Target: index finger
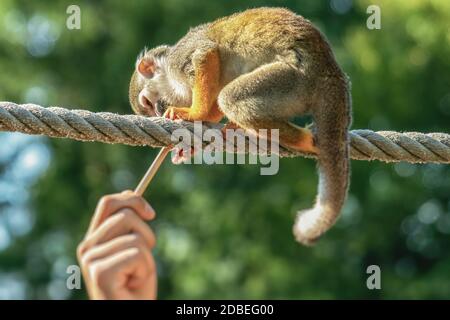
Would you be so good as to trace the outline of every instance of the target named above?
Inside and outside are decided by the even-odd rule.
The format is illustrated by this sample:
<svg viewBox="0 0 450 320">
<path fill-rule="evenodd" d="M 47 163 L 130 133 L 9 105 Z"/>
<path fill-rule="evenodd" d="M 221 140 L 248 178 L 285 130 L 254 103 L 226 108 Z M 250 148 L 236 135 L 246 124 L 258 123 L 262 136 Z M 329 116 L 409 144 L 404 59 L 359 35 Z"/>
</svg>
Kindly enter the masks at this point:
<svg viewBox="0 0 450 320">
<path fill-rule="evenodd" d="M 87 235 L 91 234 L 105 219 L 121 209 L 125 208 L 129 208 L 135 211 L 142 219 L 147 220 L 152 220 L 155 216 L 155 211 L 145 199 L 131 191 L 128 190 L 121 193 L 117 194 L 108 195 L 101 198 L 98 204 L 88 230 Z"/>
</svg>

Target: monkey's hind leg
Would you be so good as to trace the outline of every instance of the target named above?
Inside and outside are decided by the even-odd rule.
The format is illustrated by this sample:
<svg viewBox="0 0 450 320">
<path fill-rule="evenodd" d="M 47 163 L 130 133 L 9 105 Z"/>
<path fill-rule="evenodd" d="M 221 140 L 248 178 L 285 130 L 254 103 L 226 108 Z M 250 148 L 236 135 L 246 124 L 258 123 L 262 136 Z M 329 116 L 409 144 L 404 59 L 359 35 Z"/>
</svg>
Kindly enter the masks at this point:
<svg viewBox="0 0 450 320">
<path fill-rule="evenodd" d="M 218 99 L 219 107 L 231 122 L 245 129 L 275 129 L 279 130 L 279 140 L 281 145 L 296 150 L 309 153 L 318 153 L 311 130 L 299 127 L 289 122 L 289 118 L 300 115 L 305 112 L 306 107 L 302 103 L 306 96 L 306 90 L 302 81 L 302 74 L 291 66 L 282 62 L 275 62 L 260 67 L 249 73 L 242 75 L 227 85 L 220 93 Z"/>
</svg>

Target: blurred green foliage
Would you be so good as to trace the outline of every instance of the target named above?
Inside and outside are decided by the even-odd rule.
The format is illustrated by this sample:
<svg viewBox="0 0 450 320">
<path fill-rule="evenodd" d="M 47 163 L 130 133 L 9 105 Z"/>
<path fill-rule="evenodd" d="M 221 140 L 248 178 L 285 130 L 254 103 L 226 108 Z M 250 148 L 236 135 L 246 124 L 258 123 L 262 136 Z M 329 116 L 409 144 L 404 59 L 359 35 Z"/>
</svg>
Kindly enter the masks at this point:
<svg viewBox="0 0 450 320">
<path fill-rule="evenodd" d="M 159 241 L 155 253 L 158 262 L 160 298 L 245 298 L 249 299 L 380 298 L 387 299 L 416 298 L 450 298 L 450 167 L 442 165 L 385 164 L 353 161 L 351 188 L 346 207 L 337 225 L 312 248 L 301 247 L 294 241 L 291 230 L 296 210 L 311 206 L 316 192 L 317 178 L 314 161 L 298 158 L 281 160 L 279 173 L 274 176 L 259 176 L 259 167 L 254 165 L 174 166 L 168 161 L 163 166 L 146 196 L 159 214 L 153 225 Z M 0 5 L 0 99 L 123 113 L 131 113 L 127 99 L 127 87 L 137 54 L 143 47 L 175 42 L 191 27 L 246 8 L 261 6 L 285 6 L 312 20 L 329 38 L 339 62 L 353 82 L 354 127 L 378 130 L 450 131 L 450 1 L 309 0 L 267 1 L 154 0 L 124 1 L 49 1 L 1 0 Z M 9 245 L 0 250 L 0 278 L 20 280 L 24 287 L 23 298 L 85 298 L 84 290 L 67 292 L 64 285 L 66 265 L 75 263 L 75 248 L 83 236 L 96 203 L 102 195 L 134 187 L 156 154 L 155 149 L 44 139 L 51 153 L 50 166 L 30 189 L 31 195 L 27 205 L 33 216 L 33 226 L 27 233 L 13 237 Z M 366 289 L 366 267 L 372 264 L 380 265 L 382 273 L 382 291 Z M 82 30 L 67 30 L 66 9 L 69 4 L 79 4 L 82 16 Z M 366 9 L 372 3 L 381 7 L 382 30 L 368 30 Z M 0 163 L 0 180 L 15 160 L 13 156 Z M 0 219 L 9 205 L 0 198 Z"/>
</svg>

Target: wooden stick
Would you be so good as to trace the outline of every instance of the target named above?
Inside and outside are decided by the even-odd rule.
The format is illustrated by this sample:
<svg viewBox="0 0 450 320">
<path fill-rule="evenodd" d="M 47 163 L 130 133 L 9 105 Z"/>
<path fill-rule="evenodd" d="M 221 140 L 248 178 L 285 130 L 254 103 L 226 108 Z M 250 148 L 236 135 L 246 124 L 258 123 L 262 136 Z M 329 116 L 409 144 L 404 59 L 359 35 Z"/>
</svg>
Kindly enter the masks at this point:
<svg viewBox="0 0 450 320">
<path fill-rule="evenodd" d="M 146 190 L 148 186 L 158 170 L 160 166 L 170 151 L 172 147 L 165 147 L 160 150 L 160 151 L 151 165 L 148 170 L 143 177 L 134 191 L 137 195 L 142 196 Z"/>
</svg>

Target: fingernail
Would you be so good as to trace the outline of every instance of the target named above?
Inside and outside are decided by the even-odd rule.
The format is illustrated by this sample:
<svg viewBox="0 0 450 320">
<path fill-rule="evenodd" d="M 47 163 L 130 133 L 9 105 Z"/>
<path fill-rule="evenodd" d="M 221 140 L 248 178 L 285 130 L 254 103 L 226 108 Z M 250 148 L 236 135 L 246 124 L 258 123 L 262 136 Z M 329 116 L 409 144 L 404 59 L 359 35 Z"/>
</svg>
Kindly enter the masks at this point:
<svg viewBox="0 0 450 320">
<path fill-rule="evenodd" d="M 155 213 L 155 212 L 152 206 L 147 202 L 146 203 L 146 212 L 148 212 L 152 217 Z"/>
</svg>

